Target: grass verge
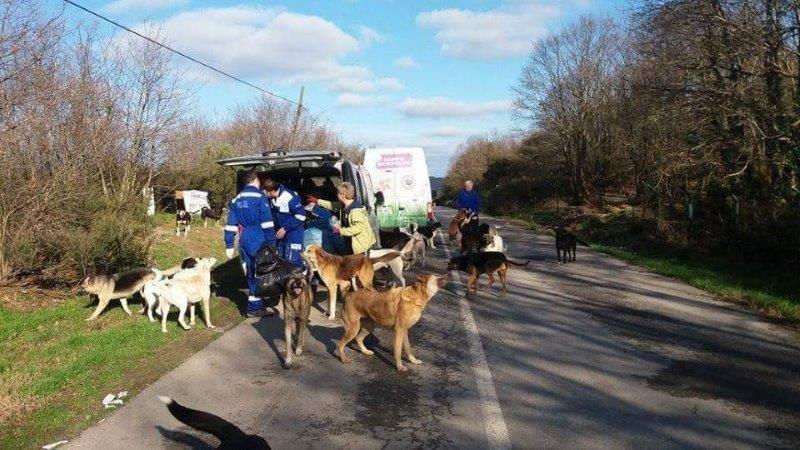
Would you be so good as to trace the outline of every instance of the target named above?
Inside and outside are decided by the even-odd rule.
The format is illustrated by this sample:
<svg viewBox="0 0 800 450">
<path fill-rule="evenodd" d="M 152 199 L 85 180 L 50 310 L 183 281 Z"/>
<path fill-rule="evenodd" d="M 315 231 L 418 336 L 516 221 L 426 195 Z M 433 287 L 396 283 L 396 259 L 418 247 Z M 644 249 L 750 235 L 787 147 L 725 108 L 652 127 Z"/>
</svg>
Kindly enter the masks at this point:
<svg viewBox="0 0 800 450">
<path fill-rule="evenodd" d="M 633 236 L 629 230 L 639 225 L 628 223 L 631 227 L 619 227 L 620 223 L 625 221 L 625 215 L 616 214 L 603 217 L 592 217 L 587 220 L 581 220 L 577 233 L 585 238 L 592 236 L 590 243 L 592 249 L 641 267 L 651 272 L 677 279 L 703 290 L 723 300 L 740 304 L 796 326 L 800 323 L 800 279 L 791 271 L 734 263 L 720 257 L 690 255 L 683 251 L 672 250 L 662 245 L 648 247 L 640 236 L 627 240 L 628 236 Z M 524 221 L 536 232 L 548 232 L 556 218 L 552 211 L 532 209 L 515 215 L 509 218 Z"/>
<path fill-rule="evenodd" d="M 185 331 L 178 327 L 173 315 L 168 322 L 168 333 L 161 332 L 159 323 L 150 323 L 145 316 L 135 314 L 141 306 L 135 302 L 130 306 L 135 315 L 128 317 L 114 300 L 107 310 L 94 322 L 85 322 L 94 307 L 88 296 L 73 296 L 54 306 L 30 310 L 19 310 L 0 307 L 0 448 L 39 448 L 44 444 L 71 437 L 109 415 L 113 410 L 105 410 L 100 400 L 108 393 L 126 391 L 132 396 L 221 335 L 220 331 L 206 329 L 200 318 L 193 330 Z M 195 227 L 188 237 L 176 237 L 168 219 L 158 217 L 157 235 L 152 251 L 152 259 L 158 267 L 165 268 L 178 263 L 186 256 L 213 256 L 224 262 L 221 228 Z M 242 321 L 236 304 L 221 295 L 212 298 L 212 321 L 223 331 Z M 215 270 L 214 279 L 228 289 L 225 293 L 234 298 L 236 290 L 230 287 L 244 285 L 240 273 L 227 267 L 229 263 Z"/>
</svg>

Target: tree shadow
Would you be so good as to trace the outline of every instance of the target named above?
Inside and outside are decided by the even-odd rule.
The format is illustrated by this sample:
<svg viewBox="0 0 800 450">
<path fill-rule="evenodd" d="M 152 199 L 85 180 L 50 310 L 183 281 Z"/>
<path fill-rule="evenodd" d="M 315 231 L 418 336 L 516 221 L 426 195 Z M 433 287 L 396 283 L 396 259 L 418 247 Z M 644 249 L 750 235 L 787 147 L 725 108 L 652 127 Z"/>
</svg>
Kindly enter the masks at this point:
<svg viewBox="0 0 800 450">
<path fill-rule="evenodd" d="M 242 316 L 246 315 L 247 300 L 248 294 L 242 289 L 246 289 L 246 280 L 241 267 L 241 262 L 239 258 L 232 258 L 213 268 L 211 273 L 212 279 L 212 283 L 215 287 L 215 295 L 226 298 L 236 304 L 237 308 Z"/>
</svg>

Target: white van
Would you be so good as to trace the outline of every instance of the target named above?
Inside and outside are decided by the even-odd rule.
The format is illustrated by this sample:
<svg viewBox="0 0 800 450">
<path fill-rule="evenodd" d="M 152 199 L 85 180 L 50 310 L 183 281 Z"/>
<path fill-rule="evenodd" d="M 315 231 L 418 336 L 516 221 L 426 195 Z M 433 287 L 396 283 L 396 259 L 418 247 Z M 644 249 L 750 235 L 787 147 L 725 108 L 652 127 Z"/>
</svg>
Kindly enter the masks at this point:
<svg viewBox="0 0 800 450">
<path fill-rule="evenodd" d="M 423 149 L 418 147 L 394 147 L 390 148 L 368 148 L 365 153 L 364 166 L 369 173 L 374 189 L 384 194 L 384 204 L 377 208 L 377 220 L 380 228 L 392 228 L 406 225 L 413 222 L 422 225 L 427 223 L 432 213 L 432 202 L 430 182 L 426 160 Z"/>
</svg>

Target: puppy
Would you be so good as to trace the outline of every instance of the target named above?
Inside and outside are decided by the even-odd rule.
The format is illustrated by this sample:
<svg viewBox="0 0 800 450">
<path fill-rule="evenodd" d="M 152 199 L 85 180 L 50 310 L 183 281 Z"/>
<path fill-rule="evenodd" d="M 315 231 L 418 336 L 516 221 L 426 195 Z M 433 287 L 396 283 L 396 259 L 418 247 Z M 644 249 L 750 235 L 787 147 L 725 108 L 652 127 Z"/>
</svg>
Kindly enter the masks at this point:
<svg viewBox="0 0 800 450">
<path fill-rule="evenodd" d="M 184 235 L 185 237 L 190 230 L 191 220 L 191 215 L 188 211 L 182 210 L 178 210 L 176 213 L 176 236 L 180 236 L 181 227 L 183 227 Z"/>
<path fill-rule="evenodd" d="M 127 298 L 140 291 L 145 284 L 157 277 L 157 273 L 148 268 L 138 268 L 131 270 L 111 275 L 99 275 L 86 277 L 81 284 L 83 290 L 88 293 L 96 295 L 98 299 L 98 305 L 92 314 L 87 320 L 91 321 L 97 318 L 100 314 L 107 306 L 112 299 L 119 299 L 123 309 L 127 315 L 132 315 L 127 304 Z"/>
<path fill-rule="evenodd" d="M 377 327 L 392 329 L 394 333 L 394 358 L 397 371 L 407 371 L 402 362 L 402 353 L 403 349 L 411 364 L 421 364 L 421 361 L 414 357 L 408 337 L 408 331 L 418 320 L 430 300 L 448 281 L 448 275 L 426 275 L 418 277 L 414 285 L 402 288 L 395 288 L 385 292 L 377 292 L 366 290 L 355 291 L 347 296 L 342 315 L 344 326 L 344 334 L 337 347 L 338 356 L 344 365 L 349 362 L 345 355 L 344 348 L 349 342 L 355 339 L 360 351 L 368 356 L 374 354 L 363 345 L 363 339 Z"/>
<path fill-rule="evenodd" d="M 383 255 L 375 258 L 371 258 L 364 255 L 355 255 L 341 256 L 328 253 L 317 244 L 310 244 L 305 250 L 303 254 L 310 267 L 317 272 L 327 288 L 329 296 L 329 307 L 328 318 L 332 321 L 335 317 L 335 313 L 337 297 L 337 286 L 344 292 L 351 287 L 354 279 L 358 277 L 366 289 L 373 290 L 374 264 L 379 263 L 387 263 L 395 259 L 400 259 L 400 254 L 395 251 L 390 251 Z"/>
<path fill-rule="evenodd" d="M 221 207 L 212 208 L 208 207 L 202 207 L 200 215 L 204 222 L 204 228 L 207 227 L 208 218 L 214 221 L 214 227 L 218 226 L 218 222 L 221 217 L 223 213 L 223 208 Z"/>
<path fill-rule="evenodd" d="M 507 291 L 506 283 L 507 271 L 508 270 L 507 263 L 519 266 L 526 266 L 531 262 L 519 263 L 509 260 L 502 252 L 488 252 L 484 253 L 472 253 L 452 258 L 448 263 L 447 270 L 449 271 L 458 270 L 469 274 L 468 289 L 472 289 L 476 294 L 479 286 L 479 277 L 483 274 L 489 275 L 489 282 L 488 287 L 491 287 L 495 280 L 493 275 L 497 273 L 502 284 L 502 295 L 505 295 Z"/>
<path fill-rule="evenodd" d="M 436 222 L 421 226 L 417 230 L 424 238 L 426 244 L 435 250 L 435 238 L 441 234 L 441 230 L 444 225 L 440 222 Z"/>
<path fill-rule="evenodd" d="M 259 436 L 246 434 L 235 425 L 215 415 L 205 412 L 188 408 L 166 396 L 159 396 L 159 400 L 166 405 L 171 414 L 179 421 L 192 428 L 215 436 L 221 442 L 216 449 L 247 450 L 270 450 L 271 448 L 265 439 Z"/>
<path fill-rule="evenodd" d="M 308 270 L 306 275 L 302 269 L 297 268 L 285 282 L 285 291 L 283 295 L 284 327 L 286 347 L 283 367 L 288 370 L 292 365 L 292 351 L 293 333 L 296 346 L 294 354 L 298 356 L 302 354 L 313 297 L 310 282 L 314 271 Z"/>
<path fill-rule="evenodd" d="M 202 258 L 197 261 L 197 267 L 180 271 L 168 280 L 163 280 L 154 284 L 159 303 L 162 320 L 162 332 L 167 333 L 166 324 L 167 318 L 170 308 L 174 305 L 179 311 L 178 322 L 186 330 L 191 329 L 184 321 L 187 306 L 190 311 L 190 326 L 195 324 L 195 305 L 202 302 L 205 322 L 207 327 L 213 329 L 210 317 L 210 285 L 211 281 L 210 272 L 216 262 L 216 258 Z"/>
</svg>

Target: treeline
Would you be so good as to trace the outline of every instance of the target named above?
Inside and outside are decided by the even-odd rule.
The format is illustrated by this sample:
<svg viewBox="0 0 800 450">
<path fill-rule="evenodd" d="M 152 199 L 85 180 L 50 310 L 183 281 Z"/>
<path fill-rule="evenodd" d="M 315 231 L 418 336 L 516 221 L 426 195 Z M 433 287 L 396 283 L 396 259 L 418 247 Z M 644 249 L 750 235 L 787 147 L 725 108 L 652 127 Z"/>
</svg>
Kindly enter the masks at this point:
<svg viewBox="0 0 800 450">
<path fill-rule="evenodd" d="M 232 173 L 211 163 L 216 158 L 286 147 L 335 149 L 358 152 L 305 110 L 296 122 L 294 107 L 265 97 L 236 107 L 229 121 L 220 122 L 194 118 L 193 82 L 183 66 L 161 47 L 124 34 L 102 39 L 91 25 L 69 25 L 62 14 L 49 15 L 41 3 L 24 0 L 1 0 L 0 5 L 0 284 L 27 282 L 43 284 L 72 283 L 91 271 L 112 271 L 147 262 L 153 224 L 146 216 L 143 189 L 152 187 L 210 190 L 213 203 L 230 199 L 234 189 Z M 146 32 L 157 40 L 164 39 L 156 26 Z"/>
<path fill-rule="evenodd" d="M 536 200 L 559 195 L 571 203 L 603 207 L 607 194 L 622 194 L 646 216 L 658 222 L 682 222 L 688 230 L 683 246 L 726 249 L 741 255 L 796 261 L 800 251 L 800 214 L 798 184 L 800 152 L 800 2 L 780 0 L 644 0 L 623 23 L 587 17 L 536 43 L 514 90 L 518 115 L 532 131 L 514 141 L 515 152 L 487 160 L 479 181 L 498 207 L 514 209 L 517 199 Z M 452 189 L 461 181 L 464 162 L 482 146 L 471 141 L 454 161 L 448 181 Z M 472 178 L 482 169 L 472 168 Z"/>
</svg>

